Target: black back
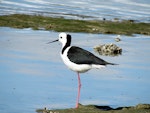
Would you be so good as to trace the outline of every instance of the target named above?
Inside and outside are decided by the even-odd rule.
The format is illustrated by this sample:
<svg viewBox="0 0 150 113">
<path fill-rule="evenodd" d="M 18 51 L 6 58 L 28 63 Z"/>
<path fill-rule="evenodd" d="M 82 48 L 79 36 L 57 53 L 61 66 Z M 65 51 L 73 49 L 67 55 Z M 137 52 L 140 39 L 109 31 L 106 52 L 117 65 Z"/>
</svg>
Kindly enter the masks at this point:
<svg viewBox="0 0 150 113">
<path fill-rule="evenodd" d="M 77 64 L 94 64 L 101 65 L 105 65 L 109 64 L 113 65 L 115 64 L 109 63 L 107 62 L 102 59 L 99 58 L 93 54 L 81 48 L 74 46 L 73 46 L 69 49 L 68 53 L 68 57 L 70 60 L 71 61 Z"/>
</svg>

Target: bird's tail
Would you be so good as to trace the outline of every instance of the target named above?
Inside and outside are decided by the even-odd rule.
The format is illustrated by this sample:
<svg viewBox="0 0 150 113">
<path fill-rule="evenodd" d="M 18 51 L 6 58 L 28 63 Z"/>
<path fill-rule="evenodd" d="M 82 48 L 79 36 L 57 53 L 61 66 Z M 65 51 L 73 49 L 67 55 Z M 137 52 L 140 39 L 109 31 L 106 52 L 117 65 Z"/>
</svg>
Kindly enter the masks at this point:
<svg viewBox="0 0 150 113">
<path fill-rule="evenodd" d="M 118 65 L 120 64 L 111 63 L 107 62 L 107 65 Z"/>
</svg>

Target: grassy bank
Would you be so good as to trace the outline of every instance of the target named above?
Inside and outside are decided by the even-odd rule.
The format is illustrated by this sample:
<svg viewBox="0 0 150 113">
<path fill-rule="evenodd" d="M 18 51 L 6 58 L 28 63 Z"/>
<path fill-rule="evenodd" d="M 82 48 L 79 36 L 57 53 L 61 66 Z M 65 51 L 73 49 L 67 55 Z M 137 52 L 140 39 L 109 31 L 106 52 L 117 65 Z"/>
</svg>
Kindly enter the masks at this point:
<svg viewBox="0 0 150 113">
<path fill-rule="evenodd" d="M 45 109 L 47 108 L 43 109 L 39 109 L 35 111 L 38 113 L 150 113 L 150 104 L 138 104 L 137 106 L 123 107 L 121 107 L 114 109 L 108 106 L 101 106 L 89 105 L 83 106 L 85 105 L 80 105 L 78 109 L 73 108 L 67 109 L 50 110 Z"/>
<path fill-rule="evenodd" d="M 36 30 L 41 29 L 58 31 L 59 32 L 79 32 L 92 33 L 96 33 L 115 34 L 123 34 L 127 35 L 136 34 L 141 34 L 150 35 L 150 23 L 136 23 L 129 21 L 116 22 L 108 21 L 90 21 L 78 20 L 59 18 L 46 17 L 40 16 L 31 15 L 17 14 L 13 14 L 15 15 L 10 15 L 0 16 L 0 26 L 4 26 L 16 28 L 32 28 Z"/>
</svg>

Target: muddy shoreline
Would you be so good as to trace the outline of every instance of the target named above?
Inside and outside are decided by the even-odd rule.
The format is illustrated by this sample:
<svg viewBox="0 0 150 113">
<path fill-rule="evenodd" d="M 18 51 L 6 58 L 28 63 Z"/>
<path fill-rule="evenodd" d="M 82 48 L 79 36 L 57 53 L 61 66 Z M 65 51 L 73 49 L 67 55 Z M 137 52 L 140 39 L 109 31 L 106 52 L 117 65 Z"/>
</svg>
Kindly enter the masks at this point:
<svg viewBox="0 0 150 113">
<path fill-rule="evenodd" d="M 126 107 L 126 106 L 124 107 L 112 108 L 109 106 L 105 106 L 89 105 L 81 105 L 81 103 L 78 109 L 73 108 L 65 109 L 64 109 L 48 110 L 47 108 L 41 109 L 37 109 L 36 112 L 39 113 L 150 113 L 150 104 L 139 104 L 135 106 L 130 106 Z"/>
<path fill-rule="evenodd" d="M 113 34 L 122 34 L 126 35 L 139 34 L 150 35 L 150 23 L 137 23 L 132 20 L 125 20 L 121 21 L 115 20 L 117 21 L 99 20 L 78 20 L 61 18 L 47 17 L 46 17 L 39 15 L 32 15 L 18 14 L 15 14 L 11 15 L 6 15 L 0 16 L 0 26 L 3 27 L 23 28 L 31 28 L 35 30 L 51 30 L 59 32 L 75 32 L 94 33 Z"/>
</svg>

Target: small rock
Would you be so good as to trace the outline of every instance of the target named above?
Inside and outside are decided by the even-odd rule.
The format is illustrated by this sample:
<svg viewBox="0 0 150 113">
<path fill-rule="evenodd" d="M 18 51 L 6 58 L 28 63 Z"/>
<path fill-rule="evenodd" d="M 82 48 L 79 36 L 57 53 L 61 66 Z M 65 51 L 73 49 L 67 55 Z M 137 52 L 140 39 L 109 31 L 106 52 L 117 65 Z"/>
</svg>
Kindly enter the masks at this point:
<svg viewBox="0 0 150 113">
<path fill-rule="evenodd" d="M 150 109 L 150 104 L 139 104 L 137 105 L 136 105 L 135 109 Z"/>
<path fill-rule="evenodd" d="M 101 55 L 112 56 L 116 56 L 121 54 L 122 52 L 122 48 L 121 48 L 116 45 L 111 43 L 112 44 L 107 44 L 99 45 L 94 47 L 94 50 L 100 54 Z"/>
<path fill-rule="evenodd" d="M 120 36 L 119 34 L 115 39 L 116 43 L 117 42 L 121 41 Z"/>
</svg>

